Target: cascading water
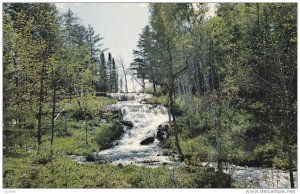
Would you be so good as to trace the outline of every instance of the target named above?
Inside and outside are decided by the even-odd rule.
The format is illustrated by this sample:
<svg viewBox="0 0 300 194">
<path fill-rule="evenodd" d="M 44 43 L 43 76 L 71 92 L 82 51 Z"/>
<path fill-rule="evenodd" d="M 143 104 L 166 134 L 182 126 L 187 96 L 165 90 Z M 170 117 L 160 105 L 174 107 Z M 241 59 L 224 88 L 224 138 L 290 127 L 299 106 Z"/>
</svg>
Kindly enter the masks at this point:
<svg viewBox="0 0 300 194">
<path fill-rule="evenodd" d="M 133 126 L 130 130 L 125 126 L 125 132 L 121 139 L 114 142 L 115 147 L 93 154 L 93 156 L 96 160 L 101 161 L 109 162 L 113 164 L 127 164 L 154 165 L 169 164 L 184 165 L 184 163 L 179 164 L 171 161 L 169 157 L 162 155 L 162 150 L 159 146 L 159 142 L 156 138 L 154 142 L 148 145 L 141 145 L 140 142 L 149 137 L 156 137 L 156 130 L 160 124 L 169 120 L 167 111 L 165 107 L 158 105 L 143 104 L 142 101 L 146 98 L 152 96 L 147 94 L 107 94 L 112 98 L 120 100 L 117 104 L 111 106 L 112 109 L 120 109 L 122 112 L 123 120 L 132 122 Z M 269 168 L 256 167 L 244 167 L 230 164 L 222 170 L 226 173 L 231 174 L 234 180 L 244 181 L 247 186 L 245 187 L 260 188 L 289 188 L 289 175 L 287 171 L 278 170 Z M 202 166 L 210 166 L 216 168 L 216 164 L 203 162 Z M 295 180 L 297 180 L 297 172 L 295 170 L 294 174 Z M 297 188 L 297 181 L 295 182 Z"/>
<path fill-rule="evenodd" d="M 130 130 L 125 126 L 125 132 L 123 136 L 118 140 L 114 142 L 114 147 L 110 149 L 104 150 L 93 154 L 95 159 L 101 161 L 106 161 L 111 163 L 120 164 L 128 164 L 132 163 L 139 164 L 158 164 L 173 163 L 167 156 L 163 156 L 161 148 L 159 146 L 159 141 L 155 138 L 153 143 L 151 143 L 148 145 L 141 145 L 140 143 L 147 138 L 156 136 L 156 130 L 160 124 L 169 120 L 167 110 L 165 107 L 158 105 L 143 104 L 141 101 L 150 96 L 146 94 L 135 94 L 119 96 L 115 94 L 111 97 L 119 99 L 129 99 L 129 101 L 123 101 L 111 106 L 114 106 L 122 111 L 123 120 L 132 122 L 133 126 Z"/>
</svg>

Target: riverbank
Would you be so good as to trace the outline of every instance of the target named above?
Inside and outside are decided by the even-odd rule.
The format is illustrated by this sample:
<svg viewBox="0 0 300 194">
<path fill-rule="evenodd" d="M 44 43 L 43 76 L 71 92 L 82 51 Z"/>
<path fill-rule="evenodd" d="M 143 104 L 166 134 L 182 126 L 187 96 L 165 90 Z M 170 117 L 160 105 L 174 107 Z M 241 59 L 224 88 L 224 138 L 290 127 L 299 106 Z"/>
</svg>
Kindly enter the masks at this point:
<svg viewBox="0 0 300 194">
<path fill-rule="evenodd" d="M 49 144 L 50 133 L 45 133 L 42 146 L 38 151 L 34 143 L 34 139 L 28 140 L 28 144 L 24 145 L 15 146 L 7 152 L 4 158 L 4 163 L 3 184 L 4 188 L 102 188 L 164 188 L 217 187 L 232 187 L 230 176 L 209 171 L 204 167 L 199 168 L 178 166 L 174 165 L 172 168 L 162 165 L 155 168 L 150 168 L 139 165 L 120 165 L 103 164 L 97 162 L 91 162 L 79 163 L 71 155 L 79 155 L 86 160 L 88 155 L 101 149 L 101 145 L 97 144 L 97 134 L 101 134 L 101 131 L 115 130 L 107 128 L 110 123 L 119 120 L 117 111 L 107 111 L 107 109 L 103 109 L 85 122 L 81 118 L 80 113 L 76 108 L 76 101 L 66 102 L 66 111 L 62 114 L 62 120 L 58 121 L 53 146 Z M 103 107 L 116 102 L 105 98 L 101 98 Z M 90 106 L 94 109 L 100 108 L 98 100 L 94 100 Z M 227 177 L 220 182 L 218 177 Z"/>
<path fill-rule="evenodd" d="M 4 188 L 11 188 L 58 188 L 132 188 L 217 188 L 221 187 L 232 188 L 289 188 L 288 172 L 269 168 L 252 168 L 226 164 L 223 167 L 224 173 L 215 172 L 216 167 L 213 162 L 207 163 L 203 161 L 213 161 L 208 157 L 212 157 L 213 149 L 204 137 L 199 135 L 195 139 L 184 137 L 185 130 L 181 131 L 181 145 L 184 153 L 192 154 L 190 158 L 183 163 L 176 161 L 176 157 L 165 153 L 171 153 L 175 151 L 171 137 L 161 143 L 157 141 L 148 147 L 139 146 L 140 141 L 144 138 L 147 133 L 155 131 L 160 123 L 167 120 L 167 111 L 159 112 L 163 110 L 157 103 L 141 104 L 139 102 L 149 101 L 142 96 L 134 103 L 130 101 L 116 104 L 116 101 L 106 98 L 97 98 L 91 106 L 94 110 L 99 109 L 96 114 L 85 122 L 81 118 L 76 108 L 76 103 L 66 103 L 66 110 L 62 115 L 63 120 L 58 122 L 52 149 L 49 142 L 50 134 L 45 134 L 43 146 L 38 152 L 34 144 L 19 147 L 15 145 L 13 154 L 9 154 L 4 157 Z M 124 132 L 128 139 L 115 141 L 121 136 L 111 138 L 117 128 L 110 124 L 120 121 L 120 110 L 123 106 L 122 119 L 132 122 L 133 132 L 131 128 Z M 99 155 L 110 157 L 110 151 L 115 160 L 87 160 L 91 153 L 100 153 Z M 146 119 L 156 119 L 156 124 L 149 129 L 144 127 L 145 134 L 140 137 L 142 130 L 134 135 L 134 130 L 143 129 L 143 126 L 147 126 L 154 121 Z M 145 153 L 153 153 L 147 155 L 139 154 L 144 152 L 136 148 L 146 149 Z M 167 162 L 159 162 L 161 157 L 169 158 Z M 130 148 L 130 135 L 136 143 L 132 142 L 134 146 Z M 124 145 L 125 147 L 120 149 L 117 145 Z M 156 116 L 164 118 L 158 121 Z M 158 149 L 161 145 L 165 149 Z M 123 157 L 120 151 L 124 150 Z M 200 159 L 197 154 L 202 154 Z M 140 159 L 135 157 L 141 155 Z"/>
</svg>

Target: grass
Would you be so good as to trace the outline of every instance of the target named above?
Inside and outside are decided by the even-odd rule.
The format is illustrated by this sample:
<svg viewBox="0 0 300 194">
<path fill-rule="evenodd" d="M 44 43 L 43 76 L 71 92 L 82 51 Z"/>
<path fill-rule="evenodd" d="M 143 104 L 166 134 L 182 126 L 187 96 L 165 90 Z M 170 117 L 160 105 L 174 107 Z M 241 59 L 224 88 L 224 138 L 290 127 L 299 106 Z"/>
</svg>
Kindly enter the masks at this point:
<svg viewBox="0 0 300 194">
<path fill-rule="evenodd" d="M 151 104 L 160 104 L 166 106 L 168 105 L 168 100 L 167 96 L 157 96 L 159 97 L 154 97 L 148 98 L 146 99 L 146 103 Z"/>
<path fill-rule="evenodd" d="M 165 167 L 151 168 L 141 167 L 133 165 L 123 166 L 117 166 L 105 164 L 101 165 L 92 163 L 81 165 L 76 163 L 70 159 L 65 157 L 53 156 L 53 160 L 45 164 L 36 163 L 34 159 L 34 155 L 26 158 L 4 158 L 4 171 L 3 175 L 4 179 L 3 187 L 6 188 L 188 188 L 216 186 L 217 183 L 213 181 L 219 175 L 216 173 L 207 173 L 204 168 L 195 168 L 177 167 L 171 168 Z M 222 183 L 217 184 L 222 185 Z"/>
</svg>

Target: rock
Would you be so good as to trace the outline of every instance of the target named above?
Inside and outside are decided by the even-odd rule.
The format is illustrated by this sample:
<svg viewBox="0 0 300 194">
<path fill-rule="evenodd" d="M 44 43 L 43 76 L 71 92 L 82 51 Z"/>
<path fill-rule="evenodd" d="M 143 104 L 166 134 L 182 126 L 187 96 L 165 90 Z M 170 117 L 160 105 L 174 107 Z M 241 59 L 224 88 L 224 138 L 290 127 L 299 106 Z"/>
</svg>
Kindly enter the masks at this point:
<svg viewBox="0 0 300 194">
<path fill-rule="evenodd" d="M 106 92 L 96 92 L 96 96 L 100 96 L 107 97 L 107 96 Z"/>
<path fill-rule="evenodd" d="M 103 111 L 115 113 L 119 113 L 120 108 L 114 105 L 107 105 L 104 109 Z"/>
<path fill-rule="evenodd" d="M 123 125 L 128 127 L 131 128 L 133 127 L 133 123 L 130 121 L 120 120 L 119 122 Z"/>
<path fill-rule="evenodd" d="M 96 161 L 95 164 L 100 164 L 98 165 L 109 163 L 105 160 L 98 160 L 100 161 Z"/>
<path fill-rule="evenodd" d="M 184 156 L 187 163 L 187 164 L 191 164 L 191 160 L 193 156 L 191 155 L 193 154 L 185 154 Z"/>
<path fill-rule="evenodd" d="M 88 155 L 86 158 L 86 161 L 89 162 L 94 162 L 95 160 L 93 156 L 92 155 Z"/>
<path fill-rule="evenodd" d="M 171 154 L 167 151 L 163 151 L 163 154 L 161 155 L 166 156 L 170 156 Z"/>
<path fill-rule="evenodd" d="M 154 142 L 155 137 L 149 137 L 144 140 L 139 143 L 142 145 L 148 145 Z"/>
<path fill-rule="evenodd" d="M 137 161 L 136 163 L 150 164 L 154 163 L 158 163 L 160 161 L 158 160 L 145 160 L 141 161 Z"/>
<path fill-rule="evenodd" d="M 169 123 L 167 122 L 163 122 L 165 123 L 160 124 L 157 129 L 157 133 L 156 138 L 160 141 L 162 141 L 168 138 L 170 134 L 169 133 Z"/>
<path fill-rule="evenodd" d="M 178 108 L 180 107 L 174 107 L 174 112 L 172 113 L 176 116 L 182 116 L 183 115 L 183 111 Z"/>
<path fill-rule="evenodd" d="M 204 170 L 207 172 L 215 172 L 215 168 L 211 167 L 208 168 Z"/>
</svg>

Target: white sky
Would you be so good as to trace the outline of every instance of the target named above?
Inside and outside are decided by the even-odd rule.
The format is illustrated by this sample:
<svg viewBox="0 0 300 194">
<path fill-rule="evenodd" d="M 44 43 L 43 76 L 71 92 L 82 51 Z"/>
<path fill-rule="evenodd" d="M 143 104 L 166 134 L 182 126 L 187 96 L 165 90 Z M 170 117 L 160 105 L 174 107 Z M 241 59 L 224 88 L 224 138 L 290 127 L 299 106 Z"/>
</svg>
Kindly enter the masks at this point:
<svg viewBox="0 0 300 194">
<path fill-rule="evenodd" d="M 110 52 L 116 61 L 121 57 L 123 58 L 125 66 L 129 68 L 129 64 L 133 61 L 133 57 L 132 52 L 136 47 L 138 39 L 143 27 L 145 27 L 148 23 L 149 14 L 148 9 L 148 3 L 55 3 L 57 7 L 61 12 L 66 12 L 69 8 L 80 18 L 82 23 L 86 26 L 89 24 L 94 28 L 96 34 L 100 33 L 100 36 L 105 38 L 102 41 L 103 45 L 102 49 L 107 48 L 109 49 L 104 53 L 107 60 L 108 52 Z M 132 76 L 128 75 L 128 85 L 129 91 L 133 91 L 133 85 L 131 81 L 131 77 Z M 119 68 L 119 74 L 123 75 L 120 66 Z M 139 88 L 137 83 L 135 83 L 135 87 Z"/>
<path fill-rule="evenodd" d="M 70 9 L 81 19 L 83 24 L 86 26 L 90 23 L 94 28 L 96 33 L 99 33 L 101 37 L 104 37 L 103 42 L 103 48 L 110 48 L 106 53 L 106 59 L 109 51 L 110 51 L 115 59 L 119 58 L 119 55 L 123 57 L 126 64 L 130 63 L 133 59 L 132 54 L 132 50 L 136 48 L 137 41 L 143 27 L 148 24 L 148 20 L 149 14 L 148 9 L 146 3 L 56 3 L 56 5 L 60 11 L 64 12 Z"/>
</svg>

